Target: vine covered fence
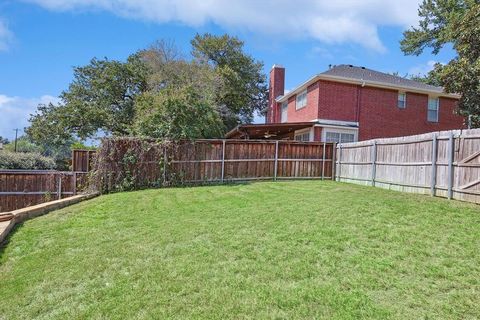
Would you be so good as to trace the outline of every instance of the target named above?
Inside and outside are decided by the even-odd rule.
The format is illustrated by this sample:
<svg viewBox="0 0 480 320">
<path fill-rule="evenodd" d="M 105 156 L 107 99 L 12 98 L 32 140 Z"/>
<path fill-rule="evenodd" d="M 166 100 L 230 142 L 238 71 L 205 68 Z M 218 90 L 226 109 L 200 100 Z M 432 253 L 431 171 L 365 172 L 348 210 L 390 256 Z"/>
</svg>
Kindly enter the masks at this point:
<svg viewBox="0 0 480 320">
<path fill-rule="evenodd" d="M 176 142 L 133 138 L 112 138 L 104 140 L 96 155 L 93 170 L 93 183 L 97 190 L 105 192 L 187 184 L 213 183 L 235 181 L 263 180 L 298 179 L 333 179 L 334 145 L 330 143 L 262 140 L 201 140 Z"/>
</svg>

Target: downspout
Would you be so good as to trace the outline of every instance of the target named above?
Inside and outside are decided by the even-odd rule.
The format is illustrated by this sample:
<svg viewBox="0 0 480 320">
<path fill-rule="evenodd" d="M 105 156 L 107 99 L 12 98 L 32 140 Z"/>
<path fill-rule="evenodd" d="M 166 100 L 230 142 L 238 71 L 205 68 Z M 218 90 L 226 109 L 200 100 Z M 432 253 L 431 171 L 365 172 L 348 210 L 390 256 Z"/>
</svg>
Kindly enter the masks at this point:
<svg viewBox="0 0 480 320">
<path fill-rule="evenodd" d="M 360 118 L 360 114 L 361 102 L 362 89 L 365 85 L 365 81 L 363 81 L 361 86 L 359 87 L 357 87 L 357 100 L 356 113 L 355 117 L 357 122 L 359 123 Z"/>
</svg>

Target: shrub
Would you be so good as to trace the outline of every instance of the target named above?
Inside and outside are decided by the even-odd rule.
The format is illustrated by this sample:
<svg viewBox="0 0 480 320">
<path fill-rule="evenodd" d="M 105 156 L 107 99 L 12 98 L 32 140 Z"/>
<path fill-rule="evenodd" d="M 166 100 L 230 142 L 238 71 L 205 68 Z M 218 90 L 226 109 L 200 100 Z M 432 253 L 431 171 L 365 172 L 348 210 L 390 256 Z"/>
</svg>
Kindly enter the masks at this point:
<svg viewBox="0 0 480 320">
<path fill-rule="evenodd" d="M 43 170 L 55 169 L 56 165 L 54 160 L 51 158 L 43 156 L 37 153 L 26 153 L 18 152 L 0 151 L 0 169 L 10 169 Z"/>
</svg>

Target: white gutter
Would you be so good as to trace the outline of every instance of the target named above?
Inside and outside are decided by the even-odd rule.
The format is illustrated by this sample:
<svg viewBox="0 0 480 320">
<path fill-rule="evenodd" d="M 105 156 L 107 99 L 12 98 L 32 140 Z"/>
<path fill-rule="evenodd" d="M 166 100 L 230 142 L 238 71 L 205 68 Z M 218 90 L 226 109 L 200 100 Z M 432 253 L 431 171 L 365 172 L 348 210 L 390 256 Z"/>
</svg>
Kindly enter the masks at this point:
<svg viewBox="0 0 480 320">
<path fill-rule="evenodd" d="M 311 121 L 319 125 L 324 125 L 337 126 L 348 127 L 352 128 L 353 127 L 357 127 L 359 126 L 359 122 L 347 121 L 340 120 L 320 119 L 316 119 Z"/>
<path fill-rule="evenodd" d="M 323 80 L 337 82 L 352 84 L 355 84 L 363 86 L 369 86 L 393 90 L 404 91 L 429 95 L 459 99 L 461 96 L 457 94 L 449 94 L 442 91 L 436 90 L 425 90 L 413 87 L 407 86 L 385 84 L 385 83 L 374 81 L 368 81 L 359 79 L 355 79 L 337 76 L 321 74 L 317 74 L 296 88 L 292 90 L 287 94 L 283 96 L 276 98 L 276 102 L 280 103 L 288 100 L 288 99 L 309 86 L 319 80 Z"/>
</svg>

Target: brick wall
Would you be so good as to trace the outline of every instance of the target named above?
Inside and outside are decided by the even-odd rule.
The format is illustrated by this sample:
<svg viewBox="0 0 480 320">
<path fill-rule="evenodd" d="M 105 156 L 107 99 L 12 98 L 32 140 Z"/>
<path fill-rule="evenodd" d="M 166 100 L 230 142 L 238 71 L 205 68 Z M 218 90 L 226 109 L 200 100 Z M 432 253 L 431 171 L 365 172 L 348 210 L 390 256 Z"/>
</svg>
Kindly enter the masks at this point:
<svg viewBox="0 0 480 320">
<path fill-rule="evenodd" d="M 321 141 L 322 129 L 321 127 L 314 127 L 314 134 L 313 141 Z"/>
<path fill-rule="evenodd" d="M 287 117 L 287 122 L 300 122 L 311 121 L 317 119 L 318 111 L 318 102 L 319 96 L 318 83 L 310 85 L 307 89 L 307 105 L 299 110 L 296 110 L 296 96 L 289 98 Z"/>
<path fill-rule="evenodd" d="M 327 81 L 319 81 L 319 100 L 318 117 L 316 118 L 323 119 L 349 121 L 358 121 L 356 116 L 357 106 L 358 90 L 359 86 L 351 84 L 340 83 Z"/>
<path fill-rule="evenodd" d="M 463 128 L 463 118 L 454 114 L 456 103 L 455 99 L 440 98 L 439 113 L 439 122 L 427 122 L 427 114 L 428 96 L 415 93 L 407 93 L 406 104 L 406 109 L 397 108 L 398 91 L 369 87 L 363 87 L 361 91 L 359 122 L 359 140 L 365 140 L 375 138 L 382 138 L 412 135 L 430 132 Z"/>
</svg>

